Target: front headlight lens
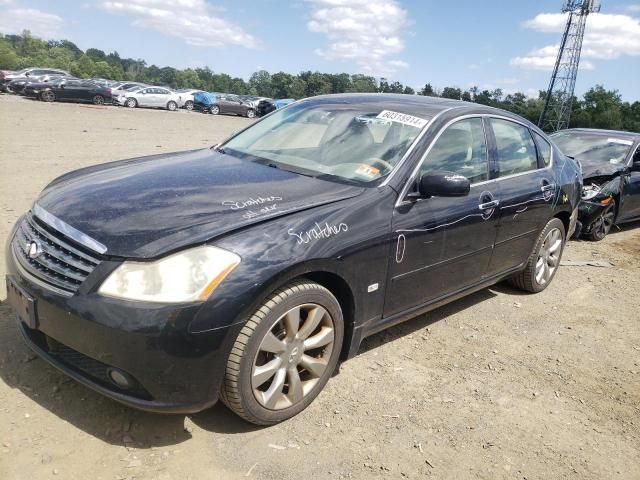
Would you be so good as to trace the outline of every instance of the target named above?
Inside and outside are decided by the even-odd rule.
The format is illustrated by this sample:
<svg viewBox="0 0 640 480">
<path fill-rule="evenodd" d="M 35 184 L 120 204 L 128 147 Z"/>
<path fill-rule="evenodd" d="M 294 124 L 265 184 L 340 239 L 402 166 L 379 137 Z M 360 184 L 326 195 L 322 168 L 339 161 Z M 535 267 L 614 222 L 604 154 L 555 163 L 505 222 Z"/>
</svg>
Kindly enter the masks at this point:
<svg viewBox="0 0 640 480">
<path fill-rule="evenodd" d="M 601 190 L 598 186 L 594 185 L 587 185 L 583 187 L 582 196 L 582 200 L 590 200 L 592 199 L 599 194 Z"/>
<path fill-rule="evenodd" d="M 131 300 L 165 303 L 177 303 L 206 300 L 213 291 L 241 261 L 239 256 L 226 250 L 211 246 L 202 246 L 171 255 L 155 262 L 139 262 L 127 261 L 114 270 L 98 290 L 101 295 Z"/>
</svg>

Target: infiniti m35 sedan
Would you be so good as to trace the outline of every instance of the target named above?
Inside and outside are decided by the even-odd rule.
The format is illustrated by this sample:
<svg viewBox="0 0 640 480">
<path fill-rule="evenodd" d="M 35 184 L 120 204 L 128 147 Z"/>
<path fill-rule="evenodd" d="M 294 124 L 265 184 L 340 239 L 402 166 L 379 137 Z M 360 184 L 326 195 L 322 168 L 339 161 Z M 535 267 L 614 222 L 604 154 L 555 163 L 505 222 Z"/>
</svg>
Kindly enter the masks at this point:
<svg viewBox="0 0 640 480">
<path fill-rule="evenodd" d="M 17 313 L 17 325 L 26 342 L 44 359 L 85 385 L 127 405 L 157 412 L 195 412 L 213 405 L 219 398 L 241 417 L 257 424 L 273 424 L 298 414 L 318 396 L 340 361 L 355 355 L 364 337 L 505 279 L 529 293 L 547 289 L 559 266 L 564 244 L 575 228 L 582 179 L 576 162 L 560 153 L 540 130 L 518 116 L 485 106 L 418 96 L 375 94 L 317 96 L 297 102 L 262 118 L 215 147 L 113 162 L 68 173 L 50 183 L 12 229 L 6 249 L 8 298 Z"/>
</svg>

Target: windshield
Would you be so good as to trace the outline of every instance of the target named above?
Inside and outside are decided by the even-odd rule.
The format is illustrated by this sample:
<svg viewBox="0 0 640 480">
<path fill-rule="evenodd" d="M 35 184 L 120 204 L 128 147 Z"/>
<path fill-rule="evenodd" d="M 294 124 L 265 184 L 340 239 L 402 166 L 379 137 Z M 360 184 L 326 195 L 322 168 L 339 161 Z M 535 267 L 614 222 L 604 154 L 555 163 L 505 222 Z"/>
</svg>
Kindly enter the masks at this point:
<svg viewBox="0 0 640 480">
<path fill-rule="evenodd" d="M 577 132 L 559 132 L 551 135 L 551 137 L 558 147 L 566 154 L 579 160 L 583 163 L 598 164 L 608 163 L 615 164 L 620 164 L 624 162 L 633 144 L 631 140 L 600 134 Z"/>
<path fill-rule="evenodd" d="M 328 179 L 345 180 L 351 183 L 366 184 L 377 182 L 391 173 L 426 124 L 428 119 L 385 110 L 377 103 L 313 102 L 308 101 L 295 104 L 276 112 L 234 137 L 221 147 L 224 153 L 299 173 Z"/>
</svg>

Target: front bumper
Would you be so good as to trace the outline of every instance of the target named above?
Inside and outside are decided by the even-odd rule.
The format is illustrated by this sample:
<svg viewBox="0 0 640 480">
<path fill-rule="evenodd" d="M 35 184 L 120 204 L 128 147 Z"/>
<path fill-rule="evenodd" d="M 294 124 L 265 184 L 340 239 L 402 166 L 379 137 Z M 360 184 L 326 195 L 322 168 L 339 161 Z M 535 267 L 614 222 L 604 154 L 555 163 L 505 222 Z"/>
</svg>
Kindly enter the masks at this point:
<svg viewBox="0 0 640 480">
<path fill-rule="evenodd" d="M 609 204 L 604 204 L 597 201 L 582 200 L 579 205 L 578 210 L 578 221 L 582 224 L 584 233 L 588 233 L 592 225 L 597 218 L 600 217 Z"/>
<path fill-rule="evenodd" d="M 224 376 L 227 357 L 242 325 L 235 325 L 202 333 L 190 334 L 189 327 L 202 305 L 163 305 L 129 302 L 106 298 L 93 293 L 62 296 L 27 279 L 16 265 L 11 249 L 7 249 L 8 276 L 34 300 L 37 320 L 37 328 L 31 328 L 18 319 L 18 327 L 28 345 L 43 359 L 86 386 L 121 403 L 144 410 L 167 413 L 192 413 L 206 409 L 216 402 Z M 108 376 L 115 370 L 123 374 L 130 380 L 130 385 L 123 389 Z"/>
</svg>

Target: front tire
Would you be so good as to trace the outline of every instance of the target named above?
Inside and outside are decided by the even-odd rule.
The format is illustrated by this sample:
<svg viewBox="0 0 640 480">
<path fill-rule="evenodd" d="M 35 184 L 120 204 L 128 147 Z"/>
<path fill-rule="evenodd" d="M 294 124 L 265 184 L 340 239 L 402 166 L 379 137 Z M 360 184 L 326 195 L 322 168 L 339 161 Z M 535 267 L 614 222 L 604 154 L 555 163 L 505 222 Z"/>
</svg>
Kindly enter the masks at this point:
<svg viewBox="0 0 640 480">
<path fill-rule="evenodd" d="M 590 228 L 589 233 L 584 236 L 591 241 L 601 241 L 608 235 L 615 222 L 615 213 L 616 203 L 612 199 L 612 201 L 597 219 L 592 224 Z"/>
<path fill-rule="evenodd" d="M 127 98 L 125 105 L 129 108 L 136 108 L 138 104 L 136 99 L 132 98 Z"/>
<path fill-rule="evenodd" d="M 537 293 L 542 291 L 550 284 L 556 273 L 559 266 L 565 243 L 565 228 L 563 222 L 557 218 L 552 218 L 546 225 L 540 234 L 536 242 L 532 252 L 527 261 L 526 268 L 521 272 L 510 279 L 510 283 L 522 290 L 532 293 Z"/>
<path fill-rule="evenodd" d="M 169 101 L 167 105 L 167 109 L 170 111 L 176 111 L 178 107 L 176 102 L 174 101 Z"/>
<path fill-rule="evenodd" d="M 318 395 L 333 373 L 338 362 L 344 334 L 343 317 L 339 303 L 329 290 L 316 283 L 306 280 L 301 280 L 289 284 L 270 295 L 249 320 L 238 335 L 227 362 L 225 377 L 220 398 L 231 410 L 249 422 L 260 425 L 271 425 L 292 417 L 304 410 Z"/>
</svg>

